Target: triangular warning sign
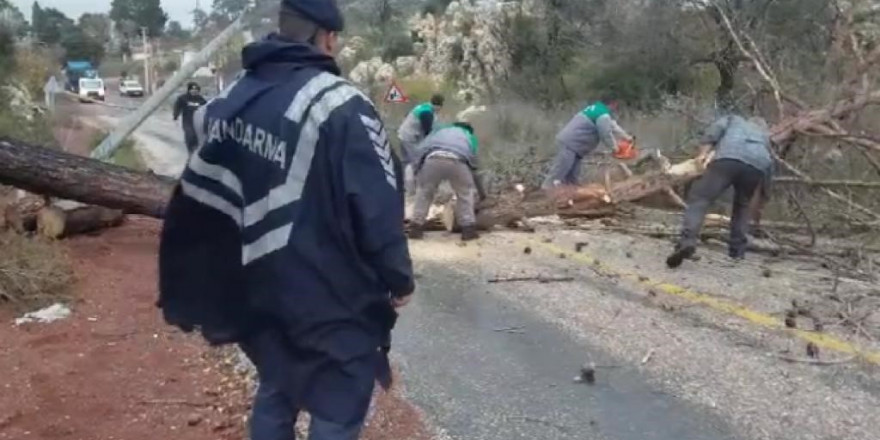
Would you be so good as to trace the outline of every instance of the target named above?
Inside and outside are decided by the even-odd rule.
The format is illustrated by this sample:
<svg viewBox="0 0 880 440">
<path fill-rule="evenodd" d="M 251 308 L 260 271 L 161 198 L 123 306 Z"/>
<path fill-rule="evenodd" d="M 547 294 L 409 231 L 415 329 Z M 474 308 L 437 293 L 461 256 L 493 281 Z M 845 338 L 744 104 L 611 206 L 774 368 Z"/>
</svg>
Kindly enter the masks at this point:
<svg viewBox="0 0 880 440">
<path fill-rule="evenodd" d="M 401 88 L 392 80 L 389 88 L 385 96 L 385 102 L 396 103 L 405 103 L 409 101 L 408 97 L 405 94 Z"/>
</svg>

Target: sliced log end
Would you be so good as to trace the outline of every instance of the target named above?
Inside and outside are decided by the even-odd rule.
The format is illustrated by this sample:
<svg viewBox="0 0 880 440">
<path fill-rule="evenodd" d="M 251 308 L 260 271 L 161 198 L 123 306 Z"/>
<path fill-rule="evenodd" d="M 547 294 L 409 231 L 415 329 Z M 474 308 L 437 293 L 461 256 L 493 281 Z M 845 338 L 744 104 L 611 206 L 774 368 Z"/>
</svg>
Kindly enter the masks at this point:
<svg viewBox="0 0 880 440">
<path fill-rule="evenodd" d="M 458 228 L 456 212 L 455 213 L 456 202 L 454 199 L 450 199 L 444 206 L 441 219 L 445 229 L 448 232 L 455 232 Z"/>
<path fill-rule="evenodd" d="M 62 209 L 56 206 L 41 209 L 37 216 L 37 230 L 40 235 L 52 239 L 59 239 L 78 234 L 87 233 L 103 229 L 120 226 L 124 223 L 125 216 L 121 210 L 116 210 L 95 206 L 88 206 L 67 210 Z"/>
<path fill-rule="evenodd" d="M 50 206 L 40 210 L 37 215 L 37 233 L 41 236 L 51 239 L 59 239 L 63 237 L 65 232 L 66 215 L 64 211 L 58 207 Z"/>
</svg>

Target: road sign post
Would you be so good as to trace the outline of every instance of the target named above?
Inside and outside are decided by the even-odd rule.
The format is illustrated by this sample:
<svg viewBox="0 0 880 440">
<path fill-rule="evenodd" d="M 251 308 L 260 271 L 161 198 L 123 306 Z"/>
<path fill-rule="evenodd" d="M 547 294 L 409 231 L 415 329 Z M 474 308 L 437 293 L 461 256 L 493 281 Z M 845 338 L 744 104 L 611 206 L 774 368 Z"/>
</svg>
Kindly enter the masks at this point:
<svg viewBox="0 0 880 440">
<path fill-rule="evenodd" d="M 55 112 L 55 96 L 60 90 L 57 80 L 54 76 L 50 76 L 48 80 L 43 89 L 45 98 L 45 104 L 47 108 L 50 112 Z"/>
<path fill-rule="evenodd" d="M 384 99 L 385 102 L 394 103 L 407 103 L 409 99 L 400 86 L 392 78 L 389 88 L 386 93 Z"/>
</svg>

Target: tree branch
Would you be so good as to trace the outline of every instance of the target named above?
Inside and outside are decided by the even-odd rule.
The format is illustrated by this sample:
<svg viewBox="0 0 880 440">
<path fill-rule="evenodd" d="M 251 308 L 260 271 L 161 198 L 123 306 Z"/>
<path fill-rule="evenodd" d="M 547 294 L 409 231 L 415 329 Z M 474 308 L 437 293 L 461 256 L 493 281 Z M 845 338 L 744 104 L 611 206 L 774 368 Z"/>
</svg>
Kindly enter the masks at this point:
<svg viewBox="0 0 880 440">
<path fill-rule="evenodd" d="M 755 53 L 748 50 L 732 24 L 728 16 L 719 5 L 713 3 L 713 7 L 717 10 L 720 19 L 732 39 L 742 54 L 749 59 L 759 73 L 771 87 L 776 100 L 780 119 L 784 118 L 784 107 L 782 101 L 782 93 L 781 88 L 775 76 L 767 65 L 762 62 L 756 46 L 752 40 L 746 36 L 755 51 Z"/>
<path fill-rule="evenodd" d="M 880 220 L 880 215 L 872 210 L 857 203 L 838 193 L 823 187 L 821 191 L 834 199 L 839 201 L 845 204 L 852 209 L 858 211 L 871 217 L 875 220 Z M 776 161 L 789 171 L 807 182 L 813 182 L 813 179 L 780 157 L 774 152 L 773 155 Z"/>
<path fill-rule="evenodd" d="M 799 184 L 820 187 L 843 187 L 866 188 L 880 188 L 880 182 L 872 182 L 852 180 L 809 180 L 797 177 L 778 177 L 773 179 L 773 183 L 790 184 Z"/>
</svg>

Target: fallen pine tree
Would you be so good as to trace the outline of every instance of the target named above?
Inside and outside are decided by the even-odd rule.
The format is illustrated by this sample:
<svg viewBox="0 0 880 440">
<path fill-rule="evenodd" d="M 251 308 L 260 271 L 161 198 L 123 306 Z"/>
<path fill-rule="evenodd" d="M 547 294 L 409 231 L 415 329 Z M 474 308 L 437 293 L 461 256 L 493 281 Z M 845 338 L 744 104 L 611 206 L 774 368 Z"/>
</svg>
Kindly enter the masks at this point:
<svg viewBox="0 0 880 440">
<path fill-rule="evenodd" d="M 139 172 L 120 166 L 60 151 L 41 147 L 6 138 L 0 138 L 0 182 L 32 193 L 120 210 L 127 214 L 138 214 L 161 218 L 175 184 L 174 180 L 150 173 Z"/>
<path fill-rule="evenodd" d="M 37 194 L 82 202 L 129 214 L 139 214 L 162 219 L 166 204 L 175 185 L 174 180 L 150 173 L 145 173 L 52 149 L 45 148 L 9 139 L 0 139 L 0 182 Z M 694 180 L 705 168 L 693 158 L 673 165 L 657 151 L 652 159 L 658 165 L 655 169 L 614 182 L 607 179 L 604 183 L 527 192 L 521 189 L 507 191 L 481 204 L 478 214 L 478 226 L 486 231 L 496 226 L 511 226 L 531 218 L 551 215 L 592 218 L 615 215 L 621 203 L 637 202 L 655 194 L 670 194 L 672 188 Z M 76 223 L 67 228 L 68 233 L 91 230 L 104 224 L 112 225 L 117 222 L 111 212 L 92 210 L 89 214 L 81 212 L 67 218 Z M 433 228 L 456 229 L 454 203 L 448 203 L 442 217 L 431 222 Z M 56 224 L 54 236 L 66 235 Z M 55 219 L 59 218 L 58 211 L 53 210 Z"/>
<path fill-rule="evenodd" d="M 137 172 L 124 167 L 8 139 L 0 139 L 0 182 L 37 194 L 71 200 L 121 211 L 127 214 L 138 214 L 161 218 L 175 184 L 173 180 L 150 173 Z M 538 191 L 527 194 L 516 191 L 502 194 L 479 211 L 479 225 L 486 230 L 497 225 L 503 226 L 532 217 L 556 214 L 593 216 L 614 215 L 616 203 L 634 201 L 692 179 L 702 173 L 702 167 L 693 159 L 684 162 L 603 186 L 595 184 L 569 188 L 561 188 L 548 192 Z"/>
</svg>

